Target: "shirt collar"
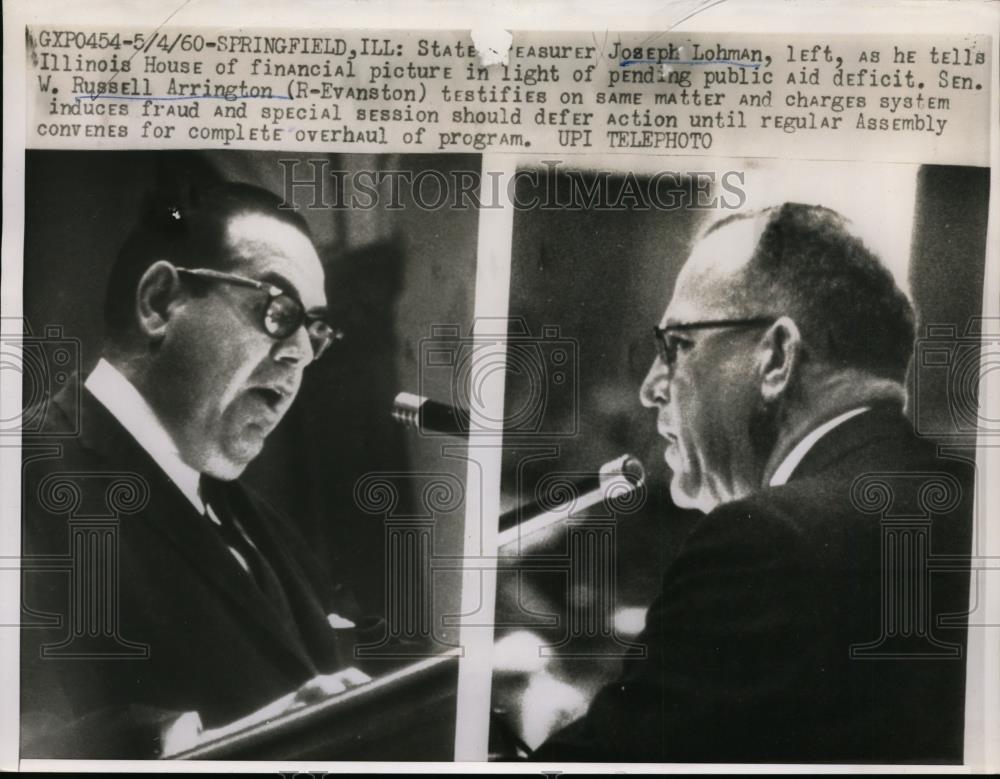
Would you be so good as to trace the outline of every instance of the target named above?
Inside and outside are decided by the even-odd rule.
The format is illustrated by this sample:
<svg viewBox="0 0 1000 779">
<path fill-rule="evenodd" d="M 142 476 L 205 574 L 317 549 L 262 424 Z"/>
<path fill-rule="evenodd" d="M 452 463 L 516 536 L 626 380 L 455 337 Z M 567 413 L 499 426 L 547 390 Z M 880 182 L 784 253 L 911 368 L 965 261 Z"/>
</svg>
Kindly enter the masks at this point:
<svg viewBox="0 0 1000 779">
<path fill-rule="evenodd" d="M 789 453 L 774 472 L 768 484 L 772 487 L 781 486 L 787 483 L 794 471 L 814 445 L 825 435 L 835 428 L 853 417 L 870 410 L 870 406 L 863 406 L 845 412 L 831 419 L 814 429 L 800 441 Z"/>
<path fill-rule="evenodd" d="M 102 404 L 153 459 L 170 479 L 200 513 L 205 513 L 205 506 L 199 495 L 199 472 L 183 461 L 172 439 L 152 409 L 136 388 L 121 372 L 105 359 L 101 358 L 85 382 L 86 389 Z"/>
</svg>

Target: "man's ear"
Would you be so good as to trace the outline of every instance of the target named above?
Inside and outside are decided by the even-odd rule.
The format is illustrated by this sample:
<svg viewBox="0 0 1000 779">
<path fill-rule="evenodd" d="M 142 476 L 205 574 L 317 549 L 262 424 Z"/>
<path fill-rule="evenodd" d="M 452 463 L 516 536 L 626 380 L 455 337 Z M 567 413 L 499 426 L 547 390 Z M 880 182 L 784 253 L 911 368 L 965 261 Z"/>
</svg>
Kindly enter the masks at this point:
<svg viewBox="0 0 1000 779">
<path fill-rule="evenodd" d="M 179 299 L 181 292 L 180 280 L 176 269 L 170 262 L 160 260 L 152 264 L 139 279 L 136 290 L 136 315 L 139 329 L 150 341 L 159 342 L 164 336 L 166 327 L 176 303 Z"/>
<path fill-rule="evenodd" d="M 786 393 L 801 369 L 801 364 L 804 353 L 801 333 L 794 320 L 787 316 L 783 316 L 770 326 L 761 341 L 758 351 L 761 394 L 766 403 L 776 400 Z"/>
</svg>

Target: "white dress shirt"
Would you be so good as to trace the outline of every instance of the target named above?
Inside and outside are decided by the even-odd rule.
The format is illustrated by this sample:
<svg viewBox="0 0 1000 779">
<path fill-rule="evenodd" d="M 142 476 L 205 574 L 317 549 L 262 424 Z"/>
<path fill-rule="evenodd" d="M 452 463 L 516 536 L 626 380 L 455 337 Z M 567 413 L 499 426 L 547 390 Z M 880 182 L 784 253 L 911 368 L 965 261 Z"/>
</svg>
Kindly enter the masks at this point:
<svg viewBox="0 0 1000 779">
<path fill-rule="evenodd" d="M 85 386 L 154 460 L 197 510 L 217 525 L 222 525 L 213 509 L 205 504 L 200 495 L 200 473 L 183 461 L 172 439 L 150 406 L 131 382 L 117 369 L 102 357 L 85 382 Z M 348 619 L 333 613 L 328 615 L 328 623 L 335 628 L 347 628 L 356 626 Z M 249 564 L 239 551 L 227 545 L 230 551 L 244 570 L 250 572 Z M 253 540 L 244 535 L 248 543 L 253 544 Z"/>
<path fill-rule="evenodd" d="M 180 490 L 198 512 L 217 525 L 223 525 L 211 506 L 207 506 L 200 496 L 200 473 L 183 461 L 172 439 L 150 406 L 131 382 L 113 365 L 101 358 L 85 382 L 85 386 L 154 460 L 161 469 Z M 242 568 L 250 573 L 249 563 L 238 550 L 227 544 L 228 548 Z"/>
<path fill-rule="evenodd" d="M 774 472 L 769 482 L 769 486 L 780 486 L 786 484 L 795 470 L 807 454 L 822 437 L 841 424 L 856 416 L 869 410 L 870 406 L 863 406 L 843 413 L 829 420 L 816 428 L 803 438 L 799 442 L 789 453 Z"/>
<path fill-rule="evenodd" d="M 101 358 L 85 382 L 85 386 L 154 460 L 162 470 L 201 514 L 206 514 L 205 505 L 199 494 L 200 473 L 183 461 L 172 439 L 153 410 L 132 383 L 113 365 Z"/>
</svg>

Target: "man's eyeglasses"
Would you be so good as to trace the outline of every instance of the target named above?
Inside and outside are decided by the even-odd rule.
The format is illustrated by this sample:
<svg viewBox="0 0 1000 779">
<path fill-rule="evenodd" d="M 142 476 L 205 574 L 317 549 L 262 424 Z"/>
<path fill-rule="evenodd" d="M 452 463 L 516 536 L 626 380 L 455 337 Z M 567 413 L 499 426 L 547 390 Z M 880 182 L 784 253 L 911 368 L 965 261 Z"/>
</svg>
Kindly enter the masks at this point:
<svg viewBox="0 0 1000 779">
<path fill-rule="evenodd" d="M 304 324 L 312 347 L 313 360 L 319 359 L 333 341 L 343 340 L 343 332 L 334 328 L 322 318 L 312 316 L 306 312 L 301 302 L 276 285 L 217 270 L 200 268 L 196 269 L 176 267 L 178 273 L 252 288 L 267 294 L 267 301 L 262 310 L 261 326 L 268 335 L 277 340 L 282 340 L 292 335 Z"/>
<path fill-rule="evenodd" d="M 726 328 L 747 328 L 763 326 L 767 326 L 774 323 L 778 317 L 753 317 L 755 318 L 720 320 L 711 320 L 671 325 L 665 327 L 653 326 L 659 357 L 670 370 L 675 366 L 679 346 L 684 340 L 675 336 L 679 333 L 703 329 Z"/>
</svg>

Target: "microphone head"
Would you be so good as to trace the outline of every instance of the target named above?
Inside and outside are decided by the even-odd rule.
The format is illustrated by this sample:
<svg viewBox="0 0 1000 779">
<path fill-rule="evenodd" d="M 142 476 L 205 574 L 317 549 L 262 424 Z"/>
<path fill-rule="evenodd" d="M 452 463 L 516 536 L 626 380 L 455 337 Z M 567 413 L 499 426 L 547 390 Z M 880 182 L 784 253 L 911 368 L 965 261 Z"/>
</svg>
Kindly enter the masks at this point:
<svg viewBox="0 0 1000 779">
<path fill-rule="evenodd" d="M 421 406 L 428 400 L 426 397 L 407 392 L 401 392 L 395 397 L 391 414 L 393 420 L 411 429 L 419 429 L 419 414 Z"/>
<path fill-rule="evenodd" d="M 636 489 L 643 486 L 646 477 L 645 470 L 640 460 L 634 456 L 626 453 L 602 465 L 599 470 L 599 480 L 601 484 L 619 479 L 623 479 Z"/>
<path fill-rule="evenodd" d="M 435 401 L 423 396 L 407 392 L 399 392 L 394 400 L 392 412 L 392 418 L 397 422 L 411 429 L 415 429 L 426 435 L 438 434 L 461 438 L 469 437 L 470 423 L 468 411 Z"/>
</svg>

